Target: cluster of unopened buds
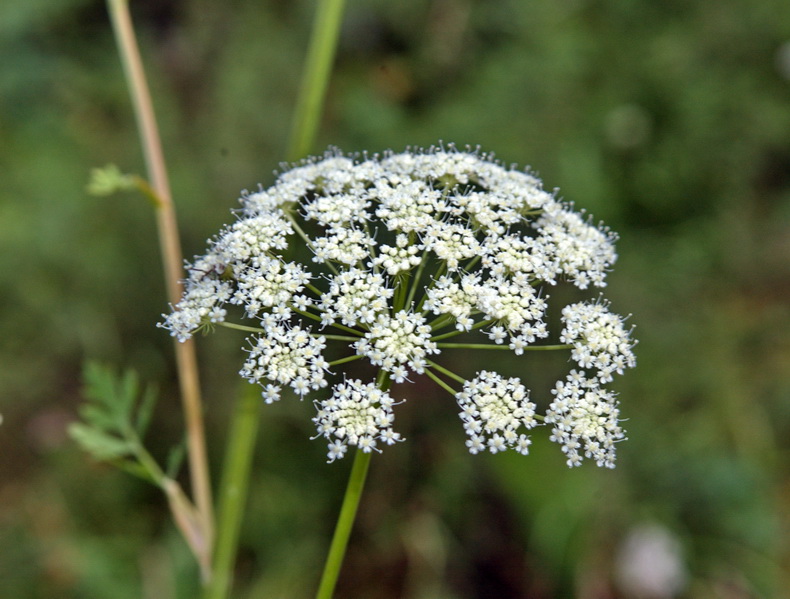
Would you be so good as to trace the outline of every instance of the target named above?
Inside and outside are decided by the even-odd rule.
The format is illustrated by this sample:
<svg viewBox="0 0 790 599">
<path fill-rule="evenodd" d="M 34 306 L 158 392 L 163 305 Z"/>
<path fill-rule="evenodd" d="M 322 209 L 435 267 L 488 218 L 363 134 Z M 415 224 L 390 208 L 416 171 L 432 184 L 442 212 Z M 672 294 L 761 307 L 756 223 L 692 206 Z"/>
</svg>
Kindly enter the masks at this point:
<svg viewBox="0 0 790 599">
<path fill-rule="evenodd" d="M 529 451 L 529 430 L 542 423 L 551 426 L 551 439 L 560 444 L 571 467 L 580 464 L 585 456 L 606 467 L 614 466 L 616 442 L 624 438 L 615 394 L 603 386 L 635 364 L 631 331 L 601 297 L 564 306 L 558 345 L 539 344 L 550 336 L 546 320 L 550 288 L 564 280 L 582 290 L 605 286 L 605 276 L 616 259 L 614 234 L 542 189 L 541 181 L 527 172 L 505 167 L 482 153 L 448 148 L 349 157 L 335 151 L 283 171 L 272 187 L 243 195 L 236 221 L 211 240 L 209 250 L 189 264 L 184 296 L 161 325 L 182 341 L 202 329 L 223 325 L 251 332 L 241 376 L 262 386 L 264 402 L 278 401 L 287 388 L 301 398 L 310 396 L 315 402 L 317 435 L 327 439 L 329 461 L 342 457 L 351 445 L 367 453 L 402 440 L 393 429 L 395 399 L 389 394 L 391 383 L 407 383 L 425 374 L 455 397 L 470 452 Z M 501 349 L 522 357 L 527 350 L 555 348 L 567 350 L 575 365 L 565 379 L 557 383 L 541 415 L 522 381 L 483 369 L 468 381 L 440 363 L 442 355 L 458 349 Z M 368 381 L 343 375 L 343 365 L 359 360 L 370 364 Z M 238 305 L 252 326 L 227 321 L 229 307 Z"/>
</svg>

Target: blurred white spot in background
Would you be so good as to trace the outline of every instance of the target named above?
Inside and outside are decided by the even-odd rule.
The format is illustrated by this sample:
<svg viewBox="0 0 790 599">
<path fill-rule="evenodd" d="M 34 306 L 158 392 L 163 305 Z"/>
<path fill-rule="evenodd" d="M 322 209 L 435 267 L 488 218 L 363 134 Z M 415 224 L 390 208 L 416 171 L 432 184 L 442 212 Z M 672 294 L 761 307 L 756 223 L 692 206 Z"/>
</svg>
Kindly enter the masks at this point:
<svg viewBox="0 0 790 599">
<path fill-rule="evenodd" d="M 787 80 L 790 80 L 790 40 L 780 45 L 775 54 L 775 62 L 777 70 L 782 77 Z"/>
<path fill-rule="evenodd" d="M 657 524 L 643 524 L 634 527 L 624 540 L 617 554 L 615 565 L 615 574 L 617 585 L 626 597 L 637 599 L 667 599 L 675 597 L 683 591 L 688 577 L 680 543 L 669 530 Z"/>
</svg>

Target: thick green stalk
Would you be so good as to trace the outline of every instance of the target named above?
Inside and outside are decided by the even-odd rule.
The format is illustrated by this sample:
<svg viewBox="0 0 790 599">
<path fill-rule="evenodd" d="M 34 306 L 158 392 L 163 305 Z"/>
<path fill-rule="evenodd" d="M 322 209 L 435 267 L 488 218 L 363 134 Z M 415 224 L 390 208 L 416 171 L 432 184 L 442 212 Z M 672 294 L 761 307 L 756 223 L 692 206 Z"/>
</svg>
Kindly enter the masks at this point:
<svg viewBox="0 0 790 599">
<path fill-rule="evenodd" d="M 228 596 L 232 581 L 232 572 L 237 552 L 240 529 L 246 501 L 252 461 L 259 422 L 260 408 L 263 403 L 257 387 L 249 386 L 243 390 L 237 404 L 228 439 L 228 446 L 223 469 L 223 478 L 220 490 L 219 519 L 213 565 L 213 577 L 204 594 L 204 599 L 223 599 Z"/>
<path fill-rule="evenodd" d="M 315 599 L 331 599 L 335 588 L 345 554 L 361 496 L 372 454 L 357 450 L 355 456 L 345 495 L 317 593 Z"/>
<path fill-rule="evenodd" d="M 293 123 L 287 159 L 293 161 L 304 157 L 310 152 L 315 140 L 332 65 L 334 60 L 343 12 L 344 0 L 317 0 L 318 6 L 295 113 Z"/>
<path fill-rule="evenodd" d="M 239 403 L 232 427 L 220 496 L 221 501 L 213 566 L 214 576 L 211 584 L 206 590 L 204 599 L 226 599 L 229 595 L 232 579 L 231 573 L 235 562 L 239 535 L 244 510 L 261 403 L 260 394 L 251 389 L 245 392 Z M 342 0 L 318 0 L 318 9 L 293 125 L 287 158 L 295 161 L 307 154 L 314 143 L 338 37 L 343 4 Z M 294 221 L 295 229 L 309 245 L 309 240 Z M 341 329 L 360 335 L 357 331 L 338 325 Z M 315 317 L 311 314 L 299 312 L 305 316 Z"/>
</svg>

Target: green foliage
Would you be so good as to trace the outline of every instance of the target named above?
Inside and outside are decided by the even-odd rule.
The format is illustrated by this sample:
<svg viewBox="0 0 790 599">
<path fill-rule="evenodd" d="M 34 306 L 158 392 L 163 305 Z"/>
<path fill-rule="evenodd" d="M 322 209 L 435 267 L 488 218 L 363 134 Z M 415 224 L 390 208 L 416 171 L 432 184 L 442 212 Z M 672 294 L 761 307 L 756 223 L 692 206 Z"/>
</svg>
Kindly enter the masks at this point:
<svg viewBox="0 0 790 599">
<path fill-rule="evenodd" d="M 112 163 L 104 167 L 92 169 L 89 183 L 87 189 L 90 194 L 100 196 L 104 196 L 111 195 L 117 192 L 134 189 L 136 185 L 134 177 L 130 175 L 123 174 L 117 166 Z"/>
<path fill-rule="evenodd" d="M 141 392 L 137 375 L 131 369 L 120 375 L 115 374 L 111 368 L 95 363 L 87 363 L 84 372 L 86 402 L 78 409 L 83 422 L 72 423 L 69 428 L 69 434 L 82 448 L 97 460 L 110 462 L 137 476 L 159 485 L 164 475 L 142 445 L 141 441 L 150 422 L 151 415 L 156 401 L 156 392 L 150 386 Z"/>
</svg>

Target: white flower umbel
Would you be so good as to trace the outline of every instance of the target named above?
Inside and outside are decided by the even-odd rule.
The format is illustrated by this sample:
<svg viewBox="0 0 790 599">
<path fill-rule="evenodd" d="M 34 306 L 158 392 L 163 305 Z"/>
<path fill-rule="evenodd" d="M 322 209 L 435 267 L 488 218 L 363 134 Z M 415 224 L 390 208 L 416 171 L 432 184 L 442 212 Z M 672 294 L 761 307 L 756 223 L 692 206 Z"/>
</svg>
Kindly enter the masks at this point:
<svg viewBox="0 0 790 599">
<path fill-rule="evenodd" d="M 244 307 L 248 316 L 253 317 L 266 308 L 271 308 L 279 306 L 287 306 L 295 294 L 300 293 L 309 281 L 309 275 L 300 265 L 292 263 L 283 263 L 280 259 L 262 256 L 255 259 L 249 267 L 236 267 L 236 293 L 231 297 L 230 302 Z"/>
<path fill-rule="evenodd" d="M 383 245 L 379 247 L 379 255 L 374 258 L 372 264 L 384 268 L 390 276 L 394 276 L 403 272 L 406 272 L 417 266 L 422 262 L 422 258 L 421 254 L 425 248 L 422 244 L 410 243 L 408 235 L 400 234 L 396 236 L 396 246 Z"/>
<path fill-rule="evenodd" d="M 395 382 L 403 382 L 406 378 L 405 365 L 420 374 L 424 372 L 427 357 L 431 354 L 439 353 L 435 342 L 430 340 L 432 329 L 426 324 L 423 315 L 400 311 L 394 317 L 380 315 L 367 334 L 355 344 L 358 353 L 369 358 L 371 363 L 392 374 Z"/>
<path fill-rule="evenodd" d="M 530 429 L 537 425 L 535 418 L 535 404 L 529 401 L 529 393 L 517 378 L 506 379 L 494 372 L 482 371 L 473 379 L 465 382 L 463 390 L 455 396 L 461 410 L 459 415 L 469 438 L 466 443 L 471 453 L 475 454 L 486 449 L 493 454 L 511 447 L 525 456 L 528 452 L 530 440 L 525 434 L 519 434 L 520 430 Z"/>
<path fill-rule="evenodd" d="M 547 305 L 545 300 L 537 295 L 526 274 L 519 273 L 510 278 L 502 276 L 495 277 L 485 282 L 478 288 L 477 299 L 477 307 L 486 317 L 497 321 L 502 327 L 492 327 L 488 337 L 497 343 L 502 343 L 504 337 L 501 333 L 504 327 L 513 337 L 520 338 L 526 344 L 533 342 L 536 337 L 544 337 L 548 334 L 542 319 Z"/>
<path fill-rule="evenodd" d="M 328 365 L 321 353 L 326 346 L 324 338 L 311 336 L 310 330 L 299 327 L 289 328 L 279 324 L 272 324 L 266 328 L 265 333 L 254 339 L 252 348 L 241 372 L 242 376 L 251 382 L 263 384 L 267 381 L 290 385 L 297 395 L 304 396 L 310 391 L 319 389 L 327 385 L 324 375 Z"/>
<path fill-rule="evenodd" d="M 344 455 L 348 445 L 355 446 L 365 452 L 376 450 L 378 440 L 390 446 L 401 439 L 400 435 L 392 430 L 391 426 L 394 419 L 392 408 L 395 403 L 389 394 L 372 383 L 364 384 L 359 380 L 350 380 L 335 386 L 332 396 L 328 399 L 316 403 L 318 414 L 313 420 L 317 427 L 318 434 L 329 440 L 329 448 L 328 457 L 330 462 Z"/>
<path fill-rule="evenodd" d="M 621 316 L 609 312 L 607 303 L 600 301 L 596 303 L 577 303 L 566 306 L 562 312 L 562 320 L 565 326 L 559 339 L 564 343 L 573 344 L 572 359 L 585 369 L 597 369 L 597 377 L 603 384 L 612 381 L 614 373 L 623 374 L 624 370 L 636 366 L 636 360 L 632 350 L 635 343 L 631 338 L 631 330 L 626 330 Z"/>
<path fill-rule="evenodd" d="M 553 425 L 551 440 L 560 443 L 567 458 L 567 465 L 578 466 L 584 457 L 595 460 L 597 465 L 613 468 L 615 464 L 615 443 L 625 438 L 619 423 L 619 413 L 615 394 L 600 387 L 598 379 L 586 379 L 583 374 L 573 370 L 564 381 L 557 382 L 553 391 L 554 399 L 545 415 L 545 423 Z"/>
<path fill-rule="evenodd" d="M 426 291 L 427 300 L 423 306 L 435 314 L 448 314 L 454 317 L 457 330 L 469 331 L 474 323 L 472 315 L 477 309 L 478 297 L 481 293 L 482 289 L 477 275 L 466 275 L 461 277 L 460 282 L 456 282 L 452 277 L 446 276 L 440 277 L 431 288 Z"/>
<path fill-rule="evenodd" d="M 614 463 L 614 442 L 621 438 L 614 395 L 600 387 L 635 364 L 631 334 L 603 300 L 572 303 L 562 310 L 561 345 L 539 344 L 551 334 L 547 321 L 551 287 L 565 283 L 582 289 L 605 286 L 607 273 L 616 260 L 614 234 L 546 191 L 534 175 L 501 165 L 478 151 L 458 151 L 453 146 L 356 158 L 334 151 L 284 170 L 270 188 L 243 194 L 236 222 L 219 231 L 205 254 L 189 264 L 184 296 L 161 325 L 182 342 L 199 331 L 222 326 L 250 332 L 242 377 L 263 387 L 263 401 L 273 403 L 287 391 L 301 398 L 311 396 L 320 411 L 314 422 L 329 445 L 329 461 L 342 457 L 350 445 L 369 452 L 400 439 L 392 428 L 394 402 L 387 391 L 391 383 L 408 383 L 425 374 L 457 399 L 471 452 L 513 450 L 526 454 L 530 443 L 527 432 L 543 419 L 522 383 L 487 369 L 467 381 L 440 363 L 461 348 L 466 362 L 475 360 L 472 350 L 493 349 L 509 353 L 514 360 L 532 350 L 567 350 L 580 370 L 558 385 L 545 419 L 554 426 L 553 439 L 562 444 L 570 465 L 577 465 L 586 454 L 604 467 Z M 352 362 L 357 378 L 347 381 L 341 365 Z"/>
<path fill-rule="evenodd" d="M 338 320 L 348 326 L 354 326 L 360 323 L 367 325 L 374 323 L 379 315 L 385 314 L 389 307 L 388 300 L 393 296 L 393 289 L 387 286 L 383 277 L 378 274 L 355 268 L 351 268 L 329 278 L 329 290 L 321 296 L 321 300 L 318 306 L 323 312 L 323 318 L 330 324 Z"/>
</svg>

